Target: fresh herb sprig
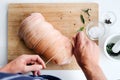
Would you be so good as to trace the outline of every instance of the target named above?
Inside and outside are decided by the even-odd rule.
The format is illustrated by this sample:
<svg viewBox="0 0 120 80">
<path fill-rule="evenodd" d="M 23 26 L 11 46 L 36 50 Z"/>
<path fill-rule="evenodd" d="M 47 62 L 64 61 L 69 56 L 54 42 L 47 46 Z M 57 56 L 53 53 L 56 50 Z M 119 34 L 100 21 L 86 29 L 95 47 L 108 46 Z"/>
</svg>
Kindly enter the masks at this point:
<svg viewBox="0 0 120 80">
<path fill-rule="evenodd" d="M 85 20 L 83 16 L 84 15 L 80 15 L 81 22 L 84 24 L 85 24 Z M 80 27 L 80 29 L 76 31 L 78 32 L 83 31 L 85 27 L 81 26 L 83 27 Z"/>
<path fill-rule="evenodd" d="M 92 9 L 87 8 L 89 9 L 87 9 L 81 10 L 88 15 L 89 16 L 90 16 L 89 11 Z"/>
<path fill-rule="evenodd" d="M 92 9 L 87 8 L 89 9 L 83 9 L 82 11 L 88 15 L 88 18 L 90 22 L 90 16 L 89 11 Z M 84 24 L 85 24 L 85 20 L 83 15 L 81 13 L 80 18 L 81 22 Z M 83 26 L 82 27 L 81 26 L 79 30 L 77 30 L 77 32 L 82 31 L 86 28 Z"/>
<path fill-rule="evenodd" d="M 85 20 L 83 16 L 84 15 L 80 15 L 81 22 L 84 24 L 85 24 Z"/>
</svg>

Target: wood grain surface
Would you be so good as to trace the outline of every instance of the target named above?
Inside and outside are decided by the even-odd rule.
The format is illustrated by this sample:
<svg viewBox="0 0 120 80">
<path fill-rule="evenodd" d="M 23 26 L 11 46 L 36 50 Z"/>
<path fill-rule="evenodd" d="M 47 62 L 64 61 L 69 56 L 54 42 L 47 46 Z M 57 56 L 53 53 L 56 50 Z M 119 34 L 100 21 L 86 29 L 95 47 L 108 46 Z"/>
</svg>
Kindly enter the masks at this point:
<svg viewBox="0 0 120 80">
<path fill-rule="evenodd" d="M 20 24 L 22 21 L 24 19 L 32 13 L 36 12 L 38 13 L 42 13 L 42 14 L 48 22 L 49 22 L 58 30 L 64 35 L 71 39 L 72 41 L 72 37 L 76 34 L 78 29 L 82 26 L 85 26 L 89 23 L 88 16 L 81 10 L 90 8 L 91 9 L 90 14 L 90 19 L 98 21 L 98 4 L 94 3 L 49 3 L 36 3 L 32 4 L 32 3 L 17 4 L 13 3 L 15 4 L 9 4 L 8 9 L 8 62 L 9 62 L 19 56 L 23 54 L 36 54 L 31 50 L 26 47 L 23 41 L 21 41 L 17 34 Z M 76 62 L 75 58 L 73 56 L 73 59 L 71 63 L 67 65 L 61 66 L 59 66 L 50 62 L 47 64 L 47 68 L 45 69 L 54 70 L 73 70 L 80 69 Z M 82 14 L 84 16 L 85 20 L 85 24 L 82 23 L 80 19 L 80 14 Z M 45 61 L 44 57 L 40 56 L 44 59 Z"/>
</svg>

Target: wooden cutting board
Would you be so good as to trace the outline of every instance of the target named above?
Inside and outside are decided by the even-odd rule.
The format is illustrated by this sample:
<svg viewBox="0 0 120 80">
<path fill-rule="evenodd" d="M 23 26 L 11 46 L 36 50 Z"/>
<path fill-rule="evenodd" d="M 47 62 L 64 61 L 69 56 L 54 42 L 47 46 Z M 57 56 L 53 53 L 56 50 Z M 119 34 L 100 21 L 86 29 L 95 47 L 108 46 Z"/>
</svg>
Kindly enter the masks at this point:
<svg viewBox="0 0 120 80">
<path fill-rule="evenodd" d="M 43 3 L 32 4 L 33 3 L 29 4 L 9 4 L 8 9 L 8 62 L 9 62 L 19 56 L 23 54 L 35 54 L 32 50 L 28 49 L 24 44 L 24 42 L 20 40 L 17 34 L 19 26 L 23 19 L 24 19 L 32 13 L 35 12 L 42 13 L 46 20 L 49 22 L 58 30 L 63 34 L 69 38 L 72 39 L 72 37 L 76 34 L 78 29 L 82 26 L 86 26 L 88 23 L 89 22 L 88 15 L 81 10 L 87 9 L 91 9 L 90 14 L 90 19 L 98 21 L 98 4 L 94 3 L 49 3 L 51 4 L 47 3 L 41 4 Z M 80 69 L 76 62 L 75 58 L 73 56 L 73 59 L 71 63 L 67 65 L 61 66 L 56 65 L 51 62 L 48 63 L 46 69 L 55 70 L 73 70 Z M 80 18 L 80 14 L 82 14 L 84 16 L 85 20 L 85 24 L 82 23 Z M 41 57 L 45 60 L 42 56 Z"/>
</svg>

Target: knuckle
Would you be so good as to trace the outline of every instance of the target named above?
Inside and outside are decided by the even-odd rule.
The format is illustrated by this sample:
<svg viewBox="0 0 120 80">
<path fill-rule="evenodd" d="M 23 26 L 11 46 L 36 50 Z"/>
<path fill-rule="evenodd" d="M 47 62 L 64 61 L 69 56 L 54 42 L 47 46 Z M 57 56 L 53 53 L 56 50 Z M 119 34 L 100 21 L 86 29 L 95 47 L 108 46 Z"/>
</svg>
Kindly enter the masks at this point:
<svg viewBox="0 0 120 80">
<path fill-rule="evenodd" d="M 92 45 L 92 41 L 88 40 L 86 42 L 87 45 Z"/>
</svg>

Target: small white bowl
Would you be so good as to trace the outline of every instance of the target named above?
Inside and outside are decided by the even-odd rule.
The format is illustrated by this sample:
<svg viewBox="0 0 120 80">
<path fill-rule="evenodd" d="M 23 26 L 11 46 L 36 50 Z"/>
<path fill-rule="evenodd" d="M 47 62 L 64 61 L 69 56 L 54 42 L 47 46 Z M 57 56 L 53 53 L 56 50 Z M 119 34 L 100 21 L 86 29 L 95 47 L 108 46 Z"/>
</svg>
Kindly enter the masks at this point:
<svg viewBox="0 0 120 80">
<path fill-rule="evenodd" d="M 112 35 L 106 39 L 106 40 L 104 44 L 104 50 L 105 54 L 110 60 L 115 61 L 120 61 L 120 55 L 116 56 L 110 56 L 107 51 L 106 48 L 107 44 L 111 43 L 115 43 L 120 40 L 120 34 L 116 34 Z"/>
</svg>

